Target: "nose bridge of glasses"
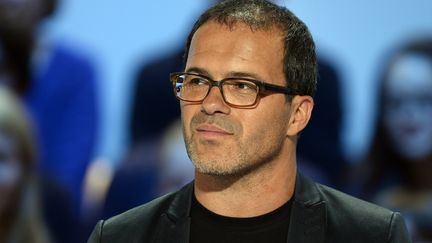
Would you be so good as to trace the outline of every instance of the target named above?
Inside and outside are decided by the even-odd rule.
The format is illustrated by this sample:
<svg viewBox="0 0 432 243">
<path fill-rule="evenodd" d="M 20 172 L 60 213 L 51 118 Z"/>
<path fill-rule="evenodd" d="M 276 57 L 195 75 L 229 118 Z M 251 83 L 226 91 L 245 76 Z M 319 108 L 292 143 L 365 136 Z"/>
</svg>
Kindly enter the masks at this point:
<svg viewBox="0 0 432 243">
<path fill-rule="evenodd" d="M 218 87 L 220 90 L 222 87 L 223 80 L 216 80 L 208 79 L 209 83 L 210 81 L 210 87 L 208 88 L 212 89 L 214 87 Z"/>
<path fill-rule="evenodd" d="M 207 107 L 209 106 L 213 107 L 217 104 L 221 104 L 226 105 L 226 103 L 222 88 L 222 86 L 223 80 L 213 80 L 209 78 L 207 78 L 208 86 L 207 94 L 205 96 L 202 101 L 202 104 Z"/>
<path fill-rule="evenodd" d="M 210 82 L 209 89 L 205 98 L 206 100 L 210 96 L 214 89 L 215 87 L 217 91 L 218 90 L 219 90 L 219 95 L 221 99 L 225 102 L 225 99 L 222 87 L 223 81 L 224 80 L 210 80 L 209 78 L 209 84 Z M 216 91 L 214 91 L 214 92 L 218 92 Z"/>
<path fill-rule="evenodd" d="M 222 90 L 220 85 L 221 84 L 216 81 L 217 82 L 212 82 L 209 88 L 208 92 L 206 96 L 202 101 L 201 103 L 202 111 L 203 111 L 208 114 L 221 113 L 225 113 L 225 114 L 229 113 L 230 110 L 229 106 L 230 106 L 226 101 Z"/>
</svg>

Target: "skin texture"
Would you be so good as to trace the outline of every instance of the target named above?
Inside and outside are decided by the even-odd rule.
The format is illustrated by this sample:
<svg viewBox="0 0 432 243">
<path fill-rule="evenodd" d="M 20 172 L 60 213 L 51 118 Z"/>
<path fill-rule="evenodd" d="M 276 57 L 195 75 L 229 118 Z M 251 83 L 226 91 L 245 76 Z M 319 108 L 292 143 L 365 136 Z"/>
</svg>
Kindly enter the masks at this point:
<svg viewBox="0 0 432 243">
<path fill-rule="evenodd" d="M 230 107 L 224 101 L 218 88 L 213 88 L 202 103 L 181 102 L 183 129 L 187 151 L 196 169 L 195 194 L 199 202 L 212 211 L 222 215 L 236 217 L 250 217 L 264 214 L 273 210 L 282 205 L 292 197 L 294 187 L 296 168 L 295 148 L 298 134 L 306 125 L 310 117 L 314 101 L 308 96 L 296 96 L 290 104 L 283 94 L 274 94 L 262 97 L 256 106 L 244 109 Z M 193 37 L 185 71 L 206 75 L 215 80 L 231 77 L 247 77 L 279 85 L 286 85 L 283 69 L 283 48 L 282 33 L 276 28 L 252 31 L 248 26 L 238 23 L 230 27 L 214 22 L 208 22 L 199 28 Z"/>
</svg>

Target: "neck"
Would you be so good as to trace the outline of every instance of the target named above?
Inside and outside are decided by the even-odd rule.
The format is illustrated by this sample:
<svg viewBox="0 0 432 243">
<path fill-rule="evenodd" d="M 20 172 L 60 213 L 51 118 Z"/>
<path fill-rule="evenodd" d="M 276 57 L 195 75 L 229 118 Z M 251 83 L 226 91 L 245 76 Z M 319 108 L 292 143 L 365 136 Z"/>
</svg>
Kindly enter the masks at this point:
<svg viewBox="0 0 432 243">
<path fill-rule="evenodd" d="M 195 195 L 197 199 L 204 207 L 217 214 L 230 217 L 252 217 L 262 215 L 270 212 L 278 208 L 291 199 L 294 191 L 296 174 L 295 154 L 293 150 L 290 156 L 280 156 L 276 159 L 246 174 L 235 176 L 218 176 L 202 174 L 196 171 L 195 182 Z"/>
</svg>

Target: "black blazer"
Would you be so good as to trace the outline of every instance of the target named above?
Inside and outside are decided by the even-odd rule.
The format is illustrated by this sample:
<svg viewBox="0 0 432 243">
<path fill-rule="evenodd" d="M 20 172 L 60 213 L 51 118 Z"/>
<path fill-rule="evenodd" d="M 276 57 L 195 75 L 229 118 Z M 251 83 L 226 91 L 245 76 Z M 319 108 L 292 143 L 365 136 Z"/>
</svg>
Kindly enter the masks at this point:
<svg viewBox="0 0 432 243">
<path fill-rule="evenodd" d="M 288 238 L 288 243 L 388 243 L 407 243 L 411 242 L 403 220 L 400 214 L 352 197 L 343 193 L 322 185 L 313 182 L 298 173 L 297 177 Z M 189 242 L 190 220 L 189 214 L 193 192 L 193 182 L 178 191 L 164 196 L 105 221 L 99 221 L 89 239 L 87 243 L 133 243 L 154 242 L 163 243 L 185 243 Z"/>
</svg>

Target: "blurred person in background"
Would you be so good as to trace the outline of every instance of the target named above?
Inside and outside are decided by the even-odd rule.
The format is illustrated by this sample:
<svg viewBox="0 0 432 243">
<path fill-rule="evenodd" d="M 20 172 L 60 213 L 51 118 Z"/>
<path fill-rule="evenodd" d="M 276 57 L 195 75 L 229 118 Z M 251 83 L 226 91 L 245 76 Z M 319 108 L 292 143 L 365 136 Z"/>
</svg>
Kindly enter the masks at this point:
<svg viewBox="0 0 432 243">
<path fill-rule="evenodd" d="M 28 117 L 19 101 L 5 85 L 0 84 L 0 243 L 46 243 L 50 242 L 50 237 L 42 216 L 39 200 L 38 182 L 36 176 L 35 151 L 30 123 Z"/>
<path fill-rule="evenodd" d="M 34 153 L 34 147 L 39 148 L 39 144 L 32 144 L 32 156 L 31 160 L 32 168 L 32 173 L 34 172 L 38 174 L 38 186 L 33 188 L 38 188 L 38 193 L 33 193 L 34 190 L 28 190 L 32 193 L 27 193 L 28 201 L 32 203 L 34 201 L 36 202 L 35 206 L 41 212 L 39 212 L 45 220 L 51 234 L 51 240 L 54 242 L 70 243 L 75 242 L 75 234 L 78 223 L 78 218 L 73 215 L 70 198 L 64 188 L 51 178 L 40 176 L 38 168 L 39 158 L 38 153 Z M 9 97 L 6 99 L 4 106 L 6 107 L 12 103 L 6 101 L 9 99 L 22 98 L 16 94 L 16 90 L 11 89 L 11 84 L 17 83 L 16 76 L 12 75 L 2 54 L 4 52 L 0 45 L 0 83 L 5 97 Z M 15 96 L 11 96 L 10 98 L 7 93 L 13 92 Z M 41 202 L 41 207 L 39 208 L 39 199 Z M 27 213 L 25 210 L 23 213 Z M 35 196 L 35 198 L 30 197 Z"/>
<path fill-rule="evenodd" d="M 414 238 L 414 242 L 432 242 L 432 102 L 432 38 L 422 38 L 408 43 L 397 50 L 390 56 L 381 76 L 377 125 L 370 153 L 368 158 L 370 174 L 365 184 L 365 196 L 384 206 L 400 211 L 405 215 L 410 230 Z"/>
<path fill-rule="evenodd" d="M 188 157 L 184 143 L 180 120 L 175 120 L 158 139 L 149 144 L 141 146 L 136 146 L 128 158 L 122 162 L 122 165 L 116 172 L 106 196 L 103 215 L 103 218 L 108 218 L 149 201 L 155 198 L 176 190 L 180 188 L 192 180 L 194 176 L 194 169 Z"/>
<path fill-rule="evenodd" d="M 169 126 L 161 140 L 161 143 L 159 151 L 159 162 L 157 165 L 158 179 L 157 197 L 161 196 L 179 189 L 194 179 L 194 168 L 189 158 L 185 147 L 182 129 L 181 120 L 179 119 Z"/>
<path fill-rule="evenodd" d="M 298 144 L 298 167 L 301 172 L 318 182 L 335 188 L 341 190 L 345 190 L 346 178 L 344 178 L 345 172 L 348 167 L 347 163 L 343 156 L 341 145 L 341 130 L 343 118 L 341 88 L 341 82 L 338 67 L 328 60 L 321 57 L 318 52 L 318 75 L 317 90 L 314 98 L 316 105 L 313 111 L 313 115 L 307 126 L 302 132 Z"/>
<path fill-rule="evenodd" d="M 36 139 L 40 148 L 39 169 L 41 176 L 57 182 L 67 193 L 66 198 L 46 200 L 49 219 L 53 225 L 57 225 L 59 220 L 53 211 L 58 201 L 68 201 L 77 216 L 81 199 L 81 190 L 86 169 L 93 156 L 93 148 L 96 141 L 98 116 L 96 101 L 96 78 L 94 68 L 88 58 L 64 44 L 49 42 L 42 32 L 46 20 L 54 14 L 58 4 L 58 0 L 0 0 L 0 45 L 3 49 L 4 70 L 9 81 L 4 82 L 25 100 L 35 124 Z"/>
</svg>

